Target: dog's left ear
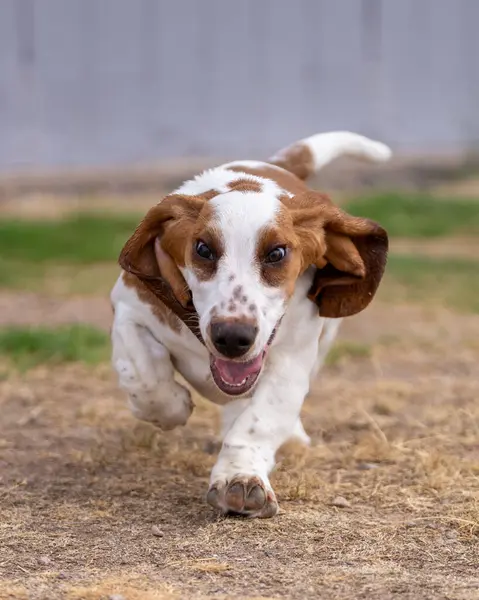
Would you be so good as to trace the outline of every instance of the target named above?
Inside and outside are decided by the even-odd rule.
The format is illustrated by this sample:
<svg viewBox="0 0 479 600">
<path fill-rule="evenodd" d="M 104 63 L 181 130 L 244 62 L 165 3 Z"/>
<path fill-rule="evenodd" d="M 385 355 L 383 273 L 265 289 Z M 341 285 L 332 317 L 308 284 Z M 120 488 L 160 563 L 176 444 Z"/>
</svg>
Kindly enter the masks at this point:
<svg viewBox="0 0 479 600">
<path fill-rule="evenodd" d="M 317 265 L 317 270 L 308 297 L 318 305 L 321 317 L 338 318 L 354 315 L 368 306 L 375 294 L 382 278 L 387 260 L 388 238 L 386 231 L 376 223 L 370 220 L 352 216 L 336 207 L 327 196 L 314 192 L 307 192 L 290 200 L 290 210 L 295 231 L 299 238 L 303 256 L 303 270 L 312 265 Z"/>
<path fill-rule="evenodd" d="M 119 259 L 119 264 L 125 271 L 133 273 L 142 281 L 147 284 L 160 278 L 166 281 L 169 285 L 179 303 L 186 308 L 190 306 L 191 296 L 189 289 L 178 267 L 184 266 L 186 247 L 190 239 L 190 233 L 204 204 L 204 200 L 193 196 L 171 195 L 164 199 L 150 210 L 122 249 Z"/>
</svg>

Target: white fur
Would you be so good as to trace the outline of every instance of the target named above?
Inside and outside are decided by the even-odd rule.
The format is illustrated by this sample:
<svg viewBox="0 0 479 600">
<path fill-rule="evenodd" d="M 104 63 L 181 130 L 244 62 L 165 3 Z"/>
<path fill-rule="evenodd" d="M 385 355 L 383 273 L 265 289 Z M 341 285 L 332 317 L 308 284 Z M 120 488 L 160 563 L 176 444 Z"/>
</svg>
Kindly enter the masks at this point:
<svg viewBox="0 0 479 600">
<path fill-rule="evenodd" d="M 239 166 L 243 167 L 254 166 L 247 163 L 253 163 L 256 169 L 267 164 L 256 161 L 243 161 L 235 163 L 231 163 L 212 169 L 207 170 L 200 174 L 193 179 L 182 184 L 174 193 L 189 195 L 195 195 L 200 194 L 212 189 L 218 191 L 218 193 L 223 194 L 231 191 L 228 184 L 239 179 L 245 179 L 262 184 L 263 192 L 275 196 L 287 193 L 290 197 L 291 195 L 278 186 L 276 182 L 266 178 L 241 172 L 228 170 L 228 167 Z"/>
<path fill-rule="evenodd" d="M 126 286 L 120 277 L 111 293 L 116 315 L 112 331 L 113 353 L 113 365 L 119 376 L 120 386 L 128 392 L 130 409 L 137 418 L 150 422 L 166 430 L 185 424 L 193 409 L 189 392 L 174 380 L 172 358 L 176 368 L 198 392 L 215 403 L 223 404 L 223 446 L 211 475 L 210 485 L 222 490 L 233 478 L 242 477 L 248 479 L 259 477 L 267 491 L 274 497 L 268 476 L 274 465 L 274 457 L 278 448 L 290 438 L 295 438 L 308 445 L 310 441 L 300 420 L 301 407 L 308 390 L 318 357 L 322 352 L 321 331 L 330 320 L 318 317 L 316 307 L 306 296 L 313 275 L 308 271 L 299 281 L 269 353 L 265 370 L 251 396 L 237 400 L 228 400 L 216 387 L 210 375 L 208 352 L 185 326 L 178 334 L 154 317 L 149 306 L 141 301 L 133 288 Z M 229 510 L 225 503 L 223 511 Z"/>
<path fill-rule="evenodd" d="M 306 296 L 314 275 L 311 268 L 299 278 L 293 295 L 287 303 L 280 289 L 268 287 L 261 279 L 253 259 L 258 234 L 265 225 L 273 222 L 280 206 L 278 196 L 284 192 L 274 181 L 228 170 L 229 166 L 264 166 L 256 161 L 237 161 L 205 172 L 178 188 L 177 193 L 196 195 L 214 188 L 222 195 L 210 200 L 214 213 L 214 225 L 221 234 L 225 248 L 214 278 L 205 282 L 199 281 L 192 269 L 184 267 L 183 274 L 193 294 L 193 300 L 200 318 L 200 327 L 208 349 L 200 343 L 184 324 L 178 333 L 155 317 L 150 307 L 140 299 L 135 289 L 126 286 L 121 275 L 112 291 L 111 298 L 115 311 L 112 333 L 114 367 L 118 374 L 121 387 L 127 391 L 132 413 L 167 430 L 185 423 L 193 410 L 189 392 L 174 380 L 174 367 L 200 394 L 214 402 L 223 405 L 223 446 L 211 475 L 209 496 L 214 504 L 225 511 L 231 508 L 228 492 L 237 479 L 249 487 L 259 484 L 268 496 L 265 507 L 240 510 L 249 516 L 271 516 L 278 510 L 268 476 L 275 465 L 275 453 L 282 443 L 293 437 L 309 444 L 309 439 L 300 421 L 300 411 L 311 382 L 321 365 L 335 338 L 341 320 L 320 319 L 316 306 Z M 259 333 L 250 355 L 255 356 L 265 345 L 279 318 L 283 320 L 271 346 L 259 381 L 247 397 L 239 399 L 228 398 L 216 386 L 211 375 L 209 363 L 212 346 L 208 339 L 208 326 L 212 313 L 222 315 L 222 304 L 231 301 L 239 284 L 249 299 L 247 303 L 237 303 L 236 311 L 238 315 L 254 304 Z M 382 161 L 390 151 L 385 146 L 351 133 L 332 133 L 313 136 L 304 141 L 313 150 L 317 169 L 340 154 L 355 154 Z M 245 177 L 263 184 L 261 193 L 229 191 L 228 183 Z"/>
<path fill-rule="evenodd" d="M 184 277 L 192 291 L 195 307 L 200 317 L 200 329 L 210 351 L 215 355 L 215 350 L 210 342 L 208 334 L 209 324 L 214 313 L 217 317 L 236 316 L 253 316 L 249 307 L 255 306 L 254 314 L 259 330 L 255 343 L 250 351 L 249 356 L 254 358 L 263 349 L 284 309 L 285 298 L 277 288 L 271 288 L 262 283 L 260 274 L 253 266 L 258 237 L 262 229 L 273 222 L 280 207 L 280 201 L 271 193 L 260 193 L 231 191 L 209 201 L 214 211 L 212 226 L 221 232 L 224 245 L 224 254 L 219 261 L 215 278 L 207 281 L 199 281 L 193 270 L 187 268 L 183 270 Z M 234 299 L 234 291 L 239 287 L 243 290 L 242 294 L 247 300 L 243 303 Z M 234 305 L 235 311 L 227 310 L 230 302 Z"/>
<path fill-rule="evenodd" d="M 281 170 L 281 167 L 276 166 L 269 163 L 265 163 L 264 161 L 250 160 L 238 160 L 222 165 L 223 168 L 228 169 L 235 167 L 244 167 L 254 169 L 259 169 L 265 166 L 272 167 Z"/>
<path fill-rule="evenodd" d="M 377 162 L 383 162 L 389 160 L 392 154 L 390 148 L 381 142 L 375 141 L 355 133 L 345 131 L 343 132 L 332 132 L 317 134 L 297 142 L 295 145 L 302 144 L 308 147 L 312 151 L 314 162 L 314 171 L 319 170 L 335 159 L 343 155 L 367 160 Z M 292 146 L 288 146 L 277 153 L 271 158 L 272 161 L 281 160 L 290 152 Z"/>
</svg>

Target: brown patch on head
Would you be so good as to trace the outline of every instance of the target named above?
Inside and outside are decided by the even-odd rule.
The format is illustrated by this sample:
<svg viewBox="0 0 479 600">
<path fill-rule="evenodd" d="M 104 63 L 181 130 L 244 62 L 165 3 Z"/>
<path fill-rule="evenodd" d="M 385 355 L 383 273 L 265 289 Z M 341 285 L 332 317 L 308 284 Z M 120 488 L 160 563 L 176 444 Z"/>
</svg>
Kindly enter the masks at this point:
<svg viewBox="0 0 479 600">
<path fill-rule="evenodd" d="M 246 304 L 248 301 L 248 297 L 246 295 L 242 295 L 244 296 L 241 296 L 240 300 L 241 304 Z"/>
<path fill-rule="evenodd" d="M 191 262 L 200 279 L 208 279 L 214 274 L 217 262 L 201 259 L 192 247 L 197 239 L 201 239 L 214 250 L 217 255 L 222 253 L 222 246 L 219 234 L 211 224 L 213 210 L 207 201 L 220 193 L 216 190 L 210 190 L 196 196 L 173 194 L 167 197 L 149 211 L 134 233 L 124 246 L 120 256 L 120 264 L 126 271 L 130 271 L 145 281 L 159 276 L 167 281 L 180 303 L 184 306 L 190 301 L 190 293 L 180 269 Z"/>
<path fill-rule="evenodd" d="M 140 299 L 149 305 L 153 313 L 158 319 L 162 323 L 168 326 L 174 331 L 178 333 L 181 331 L 182 321 L 151 291 L 150 291 L 140 279 L 131 273 L 123 272 L 122 277 L 125 286 L 130 287 L 135 289 Z"/>
<path fill-rule="evenodd" d="M 196 224 L 193 230 L 190 245 L 191 252 L 189 264 L 194 270 L 196 275 L 200 281 L 206 281 L 212 278 L 216 273 L 218 262 L 224 252 L 224 243 L 221 232 L 214 224 L 214 208 L 206 202 L 199 216 Z M 203 242 L 212 251 L 213 259 L 204 258 L 197 253 L 197 242 Z"/>
<path fill-rule="evenodd" d="M 219 190 L 211 189 L 209 190 L 201 193 L 196 196 L 206 201 L 210 200 L 215 197 L 219 195 L 220 194 Z"/>
<path fill-rule="evenodd" d="M 283 203 L 287 203 L 291 198 L 288 194 L 281 194 L 278 198 L 279 201 Z"/>
<path fill-rule="evenodd" d="M 256 253 L 263 280 L 266 285 L 283 289 L 288 297 L 293 293 L 297 277 L 312 264 L 318 268 L 308 297 L 319 306 L 322 317 L 337 318 L 353 315 L 365 308 L 374 296 L 383 274 L 387 256 L 388 241 L 386 232 L 377 224 L 366 219 L 351 216 L 337 208 L 328 197 L 319 193 L 309 191 L 292 198 L 285 198 L 275 223 L 265 228 L 260 235 Z M 268 261 L 268 252 L 279 247 L 287 249 L 284 258 L 275 262 Z"/>
<path fill-rule="evenodd" d="M 195 242 L 200 234 L 205 236 L 205 242 L 215 247 L 216 253 L 221 253 L 221 243 L 211 223 L 212 209 L 209 203 L 201 197 L 174 194 L 167 197 L 150 210 L 125 245 L 120 255 L 119 262 L 124 270 L 136 276 L 152 294 L 175 313 L 191 330 L 202 341 L 197 321 L 197 315 L 191 301 L 191 293 L 181 272 L 181 268 L 187 265 L 195 269 L 199 278 L 206 279 L 214 275 L 216 261 L 205 260 L 197 255 Z"/>
<path fill-rule="evenodd" d="M 308 190 L 308 188 L 304 182 L 292 173 L 280 168 L 265 163 L 264 165 L 258 167 L 240 166 L 228 167 L 228 170 L 262 177 L 276 182 L 279 187 L 292 194 L 299 194 Z"/>
<path fill-rule="evenodd" d="M 230 301 L 227 308 L 228 312 L 236 312 L 237 308 L 237 305 L 232 301 Z"/>
<path fill-rule="evenodd" d="M 309 147 L 305 143 L 299 142 L 278 153 L 277 157 L 272 164 L 274 164 L 297 176 L 299 179 L 304 180 L 315 172 L 314 159 L 313 155 Z"/>
<path fill-rule="evenodd" d="M 254 315 L 257 311 L 257 306 L 254 304 L 250 304 L 248 308 L 250 312 L 252 312 Z"/>
<path fill-rule="evenodd" d="M 252 179 L 243 178 L 236 180 L 229 183 L 228 186 L 232 191 L 249 192 L 255 192 L 257 193 L 262 191 L 262 184 L 259 182 Z"/>
<path fill-rule="evenodd" d="M 298 252 L 299 242 L 288 210 L 285 206 L 281 206 L 275 223 L 264 228 L 259 236 L 256 251 L 256 257 L 260 270 L 262 279 L 265 284 L 271 287 L 283 288 L 287 297 L 292 295 L 296 280 L 301 271 L 301 261 L 300 252 Z M 272 251 L 279 248 L 285 251 L 284 258 L 276 262 L 270 262 L 268 257 Z"/>
<path fill-rule="evenodd" d="M 233 282 L 234 281 L 236 276 L 234 275 L 236 274 L 230 274 L 228 278 L 229 283 L 230 282 Z"/>
</svg>

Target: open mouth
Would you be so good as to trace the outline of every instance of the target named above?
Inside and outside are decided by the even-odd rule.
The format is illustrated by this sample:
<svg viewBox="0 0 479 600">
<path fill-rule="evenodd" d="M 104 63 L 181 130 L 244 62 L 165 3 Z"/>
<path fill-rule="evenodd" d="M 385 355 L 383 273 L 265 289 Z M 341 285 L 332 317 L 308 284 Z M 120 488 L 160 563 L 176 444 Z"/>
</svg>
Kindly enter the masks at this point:
<svg viewBox="0 0 479 600">
<path fill-rule="evenodd" d="M 210 356 L 210 367 L 213 378 L 218 388 L 224 393 L 230 396 L 240 396 L 245 394 L 253 388 L 261 373 L 266 355 L 269 348 L 274 339 L 279 323 L 279 321 L 262 352 L 255 358 L 249 361 L 243 362 Z"/>
</svg>

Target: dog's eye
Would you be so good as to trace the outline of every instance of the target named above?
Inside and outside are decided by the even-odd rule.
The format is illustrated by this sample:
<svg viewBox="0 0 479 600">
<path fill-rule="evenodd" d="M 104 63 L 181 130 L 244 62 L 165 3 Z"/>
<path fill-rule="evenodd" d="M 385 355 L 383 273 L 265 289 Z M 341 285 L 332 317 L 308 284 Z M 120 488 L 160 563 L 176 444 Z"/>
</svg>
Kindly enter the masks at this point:
<svg viewBox="0 0 479 600">
<path fill-rule="evenodd" d="M 265 259 L 266 264 L 267 263 L 275 263 L 279 262 L 285 258 L 287 251 L 285 247 L 281 246 L 279 246 L 270 251 L 267 255 Z"/>
<path fill-rule="evenodd" d="M 204 259 L 210 260 L 214 260 L 215 256 L 211 249 L 203 242 L 199 240 L 196 243 L 196 251 L 199 256 Z"/>
</svg>

